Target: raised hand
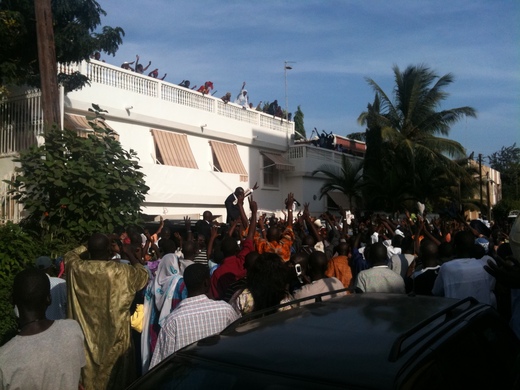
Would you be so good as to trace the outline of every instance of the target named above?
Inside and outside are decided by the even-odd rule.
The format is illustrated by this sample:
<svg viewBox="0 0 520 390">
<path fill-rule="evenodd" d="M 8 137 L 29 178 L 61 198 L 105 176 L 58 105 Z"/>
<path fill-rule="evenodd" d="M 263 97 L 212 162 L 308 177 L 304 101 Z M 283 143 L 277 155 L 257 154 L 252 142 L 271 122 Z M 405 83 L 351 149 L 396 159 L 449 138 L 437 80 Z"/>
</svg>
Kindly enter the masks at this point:
<svg viewBox="0 0 520 390">
<path fill-rule="evenodd" d="M 294 195 L 292 192 L 288 194 L 286 202 L 286 208 L 292 210 L 293 205 L 294 201 Z"/>
<path fill-rule="evenodd" d="M 218 235 L 219 226 L 217 225 L 213 225 L 211 228 L 210 234 L 210 238 L 211 238 L 215 239 Z"/>
<path fill-rule="evenodd" d="M 249 199 L 250 208 L 251 212 L 255 214 L 255 216 L 258 210 L 258 207 L 257 202 L 252 199 L 253 198 L 252 195 Z"/>
<path fill-rule="evenodd" d="M 187 231 L 191 230 L 191 220 L 189 216 L 186 216 L 183 218 L 185 227 Z"/>
</svg>

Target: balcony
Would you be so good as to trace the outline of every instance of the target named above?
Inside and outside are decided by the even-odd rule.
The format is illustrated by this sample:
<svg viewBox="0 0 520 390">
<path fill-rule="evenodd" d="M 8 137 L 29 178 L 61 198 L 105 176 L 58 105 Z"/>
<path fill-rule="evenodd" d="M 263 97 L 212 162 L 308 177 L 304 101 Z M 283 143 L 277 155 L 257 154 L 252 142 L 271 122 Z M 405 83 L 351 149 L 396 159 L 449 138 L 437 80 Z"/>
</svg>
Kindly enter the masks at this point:
<svg viewBox="0 0 520 390">
<path fill-rule="evenodd" d="M 177 122 L 184 123 L 194 123 L 194 112 L 199 122 L 209 121 L 214 123 L 216 127 L 229 127 L 229 120 L 234 121 L 237 126 L 245 125 L 291 135 L 294 133 L 294 122 L 283 120 L 255 110 L 245 109 L 233 103 L 225 103 L 219 98 L 208 95 L 203 95 L 199 92 L 127 70 L 100 61 L 92 60 L 88 62 L 66 66 L 60 65 L 58 71 L 68 74 L 77 71 L 85 75 L 90 79 L 91 85 L 90 91 L 95 92 L 91 99 L 103 107 L 109 105 L 114 106 L 115 102 L 126 103 L 130 100 L 147 103 L 149 112 L 154 112 L 152 102 L 156 105 L 160 102 L 172 103 L 182 108 L 175 112 Z M 90 100 L 86 96 L 90 88 L 86 87 L 81 90 L 68 94 L 73 99 L 81 94 L 85 97 L 81 100 Z"/>
<path fill-rule="evenodd" d="M 340 166 L 342 161 L 342 156 L 349 158 L 351 162 L 362 161 L 363 158 L 352 154 L 318 147 L 310 144 L 291 145 L 288 152 L 288 159 L 295 168 L 293 176 L 310 176 L 312 172 L 324 165 L 335 165 Z"/>
</svg>

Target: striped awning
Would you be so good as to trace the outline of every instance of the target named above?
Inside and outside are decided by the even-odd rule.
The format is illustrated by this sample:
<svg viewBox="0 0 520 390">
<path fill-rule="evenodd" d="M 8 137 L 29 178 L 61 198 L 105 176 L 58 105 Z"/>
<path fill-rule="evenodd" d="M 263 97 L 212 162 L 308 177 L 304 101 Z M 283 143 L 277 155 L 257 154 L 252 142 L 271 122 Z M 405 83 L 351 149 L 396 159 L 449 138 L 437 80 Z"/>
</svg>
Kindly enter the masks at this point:
<svg viewBox="0 0 520 390">
<path fill-rule="evenodd" d="M 100 127 L 106 130 L 111 131 L 114 139 L 118 140 L 119 136 L 117 132 L 102 119 L 96 118 L 90 121 L 84 116 L 75 114 L 65 113 L 64 118 L 64 128 L 77 131 L 78 136 L 85 138 L 90 134 L 94 133 L 94 130 L 89 122 L 91 122 Z"/>
<path fill-rule="evenodd" d="M 222 172 L 240 174 L 240 181 L 248 181 L 248 173 L 243 164 L 239 154 L 238 149 L 236 144 L 225 143 L 216 141 L 209 141 L 211 147 L 213 152 L 214 160 L 214 165 Z"/>
<path fill-rule="evenodd" d="M 163 131 L 154 129 L 150 129 L 154 140 L 156 151 L 156 159 L 164 165 L 167 165 L 187 168 L 198 169 L 198 167 L 188 141 L 187 135 L 168 131 Z"/>
<path fill-rule="evenodd" d="M 280 154 L 276 153 L 261 152 L 262 155 L 269 159 L 276 168 L 277 169 L 281 171 L 294 171 L 294 165 L 293 165 Z"/>
</svg>

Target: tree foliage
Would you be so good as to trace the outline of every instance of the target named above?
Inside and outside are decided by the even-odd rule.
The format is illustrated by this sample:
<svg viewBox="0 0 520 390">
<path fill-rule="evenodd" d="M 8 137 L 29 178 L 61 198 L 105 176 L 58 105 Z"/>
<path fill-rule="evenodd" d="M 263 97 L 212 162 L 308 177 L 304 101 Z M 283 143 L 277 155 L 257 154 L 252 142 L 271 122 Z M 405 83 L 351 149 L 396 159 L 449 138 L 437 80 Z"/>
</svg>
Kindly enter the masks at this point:
<svg viewBox="0 0 520 390">
<path fill-rule="evenodd" d="M 126 226 L 140 222 L 140 207 L 149 188 L 145 185 L 144 174 L 140 171 L 135 151 L 124 150 L 111 131 L 90 122 L 95 131 L 86 138 L 79 137 L 74 131 L 54 129 L 47 134 L 45 144 L 21 153 L 17 161 L 22 164 L 17 177 L 11 182 L 17 199 L 24 205 L 24 209 L 29 215 L 24 222 L 25 226 L 38 232 L 43 241 L 61 243 L 80 242 L 95 232 L 112 232 L 116 226 Z"/>
<path fill-rule="evenodd" d="M 114 55 L 122 41 L 124 34 L 123 28 L 104 26 L 100 29 L 101 17 L 107 15 L 96 0 L 57 0 L 52 2 L 52 8 L 57 62 L 67 64 L 84 60 L 88 60 L 90 55 L 97 51 Z M 34 4 L 34 0 L 1 0 L 0 5 L 0 82 L 4 84 L 25 84 L 40 87 Z M 67 85 L 67 75 L 62 74 L 61 79 Z M 80 75 L 73 75 L 76 79 L 71 82 L 77 81 Z M 84 77 L 81 85 L 86 81 Z"/>
<path fill-rule="evenodd" d="M 369 78 L 366 80 L 375 92 L 375 97 L 358 119 L 359 123 L 366 126 L 365 138 L 367 147 L 364 168 L 364 194 L 370 209 L 395 209 L 401 207 L 406 203 L 419 201 L 431 204 L 450 201 L 453 196 L 453 186 L 461 175 L 466 175 L 466 171 L 452 158 L 465 159 L 465 151 L 461 144 L 447 138 L 452 125 L 464 117 L 476 117 L 476 111 L 468 106 L 437 111 L 443 101 L 449 96 L 443 89 L 454 81 L 451 73 L 440 77 L 424 65 L 408 66 L 403 72 L 394 65 L 395 85 L 392 96 L 387 95 L 375 81 Z"/>
<path fill-rule="evenodd" d="M 520 200 L 519 184 L 520 174 L 520 149 L 515 143 L 508 147 L 503 147 L 498 151 L 493 153 L 487 157 L 489 161 L 490 167 L 500 172 L 502 185 L 502 199 Z"/>
<path fill-rule="evenodd" d="M 320 190 L 320 199 L 330 191 L 338 190 L 344 194 L 349 198 L 349 205 L 352 209 L 353 205 L 359 207 L 362 199 L 362 173 L 363 165 L 361 161 L 351 162 L 347 156 L 343 154 L 342 159 L 341 168 L 335 165 L 325 164 L 321 166 L 311 174 L 313 175 L 320 174 L 324 175 L 326 179 Z"/>
<path fill-rule="evenodd" d="M 300 105 L 298 105 L 297 110 L 294 116 L 295 130 L 295 139 L 297 140 L 302 139 L 306 139 L 306 133 L 304 125 L 304 114 L 302 110 Z"/>
</svg>

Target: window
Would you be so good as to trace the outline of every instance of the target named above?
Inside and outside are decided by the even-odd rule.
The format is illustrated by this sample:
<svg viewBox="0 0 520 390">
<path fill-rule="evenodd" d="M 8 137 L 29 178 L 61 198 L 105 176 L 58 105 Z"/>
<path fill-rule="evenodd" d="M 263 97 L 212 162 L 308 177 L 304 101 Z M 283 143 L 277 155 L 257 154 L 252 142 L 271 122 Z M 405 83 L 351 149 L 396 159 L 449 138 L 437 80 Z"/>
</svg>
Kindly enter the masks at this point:
<svg viewBox="0 0 520 390">
<path fill-rule="evenodd" d="M 279 187 L 279 172 L 276 167 L 274 163 L 267 157 L 264 154 L 262 157 L 263 181 L 263 185 L 267 187 Z"/>
<path fill-rule="evenodd" d="M 232 144 L 214 141 L 209 141 L 212 151 L 214 171 L 239 174 L 240 176 L 240 181 L 248 182 L 248 174 L 240 158 L 236 144 Z"/>
<path fill-rule="evenodd" d="M 262 156 L 263 183 L 267 187 L 279 187 L 279 181 L 280 171 L 294 171 L 294 166 L 287 161 L 281 154 L 275 153 L 261 152 Z"/>
<path fill-rule="evenodd" d="M 151 129 L 151 132 L 154 140 L 155 146 L 156 159 L 160 164 L 187 168 L 198 169 L 198 167 L 188 142 L 187 135 L 166 131 Z"/>
</svg>

